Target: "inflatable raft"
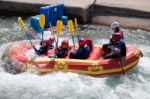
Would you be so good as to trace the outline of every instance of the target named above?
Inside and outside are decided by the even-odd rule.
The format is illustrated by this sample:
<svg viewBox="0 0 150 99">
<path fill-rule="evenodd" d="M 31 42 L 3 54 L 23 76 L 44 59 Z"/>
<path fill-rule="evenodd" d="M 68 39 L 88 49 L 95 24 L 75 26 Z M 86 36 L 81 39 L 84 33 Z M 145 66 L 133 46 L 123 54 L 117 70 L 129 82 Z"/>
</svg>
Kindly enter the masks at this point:
<svg viewBox="0 0 150 99">
<path fill-rule="evenodd" d="M 30 43 L 24 41 L 20 41 L 15 43 L 14 43 L 10 46 L 9 46 L 7 54 L 9 57 L 10 63 L 13 62 L 13 65 L 17 65 L 21 71 L 28 71 L 40 73 L 44 73 L 56 71 L 72 72 L 90 75 L 97 76 L 106 75 L 117 74 L 121 74 L 122 72 L 122 68 L 126 72 L 137 64 L 138 64 L 139 60 L 142 55 L 142 52 L 137 48 L 129 46 L 127 46 L 127 55 L 125 65 L 124 67 L 123 65 L 121 69 L 120 60 L 121 59 L 99 59 L 99 58 L 101 54 L 101 46 L 95 45 L 94 46 L 92 51 L 88 59 L 84 60 L 78 59 L 67 59 L 59 58 L 50 58 L 47 56 L 40 56 L 32 57 L 27 54 L 28 52 L 32 50 L 33 51 L 32 47 L 30 44 Z M 54 51 L 50 51 L 51 54 Z"/>
</svg>

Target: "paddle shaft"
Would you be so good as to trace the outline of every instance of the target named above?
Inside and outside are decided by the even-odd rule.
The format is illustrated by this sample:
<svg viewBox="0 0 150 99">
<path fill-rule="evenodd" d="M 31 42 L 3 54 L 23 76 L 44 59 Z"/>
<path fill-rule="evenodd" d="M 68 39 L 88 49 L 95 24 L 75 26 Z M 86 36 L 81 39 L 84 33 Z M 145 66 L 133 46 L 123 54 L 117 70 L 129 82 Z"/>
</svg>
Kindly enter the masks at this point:
<svg viewBox="0 0 150 99">
<path fill-rule="evenodd" d="M 55 38 L 54 34 L 52 34 L 54 38 L 55 44 L 57 44 L 56 37 Z"/>
<path fill-rule="evenodd" d="M 77 18 L 74 18 L 75 28 L 76 31 L 78 31 L 78 25 Z M 80 34 L 76 33 L 77 34 L 78 42 L 79 44 L 79 35 Z"/>
<path fill-rule="evenodd" d="M 36 53 L 36 51 L 38 49 L 35 48 L 27 32 L 25 32 L 25 33 L 27 37 L 30 42 L 30 43 Z"/>
<path fill-rule="evenodd" d="M 73 35 L 72 34 L 72 39 L 74 46 L 74 50 L 75 48 L 75 43 Z"/>
<path fill-rule="evenodd" d="M 120 60 L 120 67 L 122 71 L 122 74 L 125 75 L 124 68 L 123 69 L 122 57 Z M 115 52 L 116 53 L 120 53 L 115 50 L 111 48 L 111 50 Z"/>
<path fill-rule="evenodd" d="M 59 38 L 58 36 L 57 39 L 56 48 L 58 48 L 58 44 Z"/>
<path fill-rule="evenodd" d="M 80 36 L 78 35 L 80 34 L 77 34 L 78 42 L 79 43 Z M 76 30 L 77 32 L 77 29 Z"/>
<path fill-rule="evenodd" d="M 55 43 L 57 46 L 56 36 L 55 38 L 54 34 L 52 34 L 54 38 Z M 49 21 L 50 28 L 54 29 L 51 27 L 53 27 Z"/>
<path fill-rule="evenodd" d="M 125 73 L 122 62 L 120 59 L 120 67 L 122 71 L 122 74 L 125 75 Z"/>
<path fill-rule="evenodd" d="M 42 29 L 42 42 L 43 44 L 43 39 L 44 33 L 44 29 Z"/>
</svg>

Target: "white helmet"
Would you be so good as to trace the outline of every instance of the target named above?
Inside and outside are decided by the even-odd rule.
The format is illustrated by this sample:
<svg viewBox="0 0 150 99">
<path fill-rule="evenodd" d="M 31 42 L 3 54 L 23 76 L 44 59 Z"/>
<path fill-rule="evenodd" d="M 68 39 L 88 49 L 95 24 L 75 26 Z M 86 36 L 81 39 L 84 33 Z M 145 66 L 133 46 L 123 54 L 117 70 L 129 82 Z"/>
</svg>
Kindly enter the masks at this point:
<svg viewBox="0 0 150 99">
<path fill-rule="evenodd" d="M 120 27 L 119 22 L 115 22 L 117 21 L 113 22 L 111 25 L 111 29 L 112 28 Z"/>
</svg>

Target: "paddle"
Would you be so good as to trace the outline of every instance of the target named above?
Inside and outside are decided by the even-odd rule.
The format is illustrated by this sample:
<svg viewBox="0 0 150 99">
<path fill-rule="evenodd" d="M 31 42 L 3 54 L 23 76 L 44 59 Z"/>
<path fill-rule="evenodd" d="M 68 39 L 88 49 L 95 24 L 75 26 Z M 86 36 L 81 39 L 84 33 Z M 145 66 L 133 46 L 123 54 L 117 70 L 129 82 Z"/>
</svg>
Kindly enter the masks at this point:
<svg viewBox="0 0 150 99">
<path fill-rule="evenodd" d="M 74 46 L 75 49 L 75 44 L 73 35 L 74 29 L 73 22 L 74 21 L 70 20 L 68 22 L 68 29 L 72 36 L 72 39 Z"/>
<path fill-rule="evenodd" d="M 78 19 L 74 18 L 75 28 L 77 32 L 78 29 L 78 25 L 77 20 Z M 79 35 L 77 33 L 78 43 L 79 41 Z"/>
<path fill-rule="evenodd" d="M 124 57 L 121 57 L 121 59 L 119 59 L 120 63 L 120 65 L 119 65 L 122 71 L 122 74 L 125 75 L 124 68 L 123 69 L 124 64 L 123 60 L 125 60 Z M 116 53 L 118 53 L 118 51 L 117 51 L 112 48 L 110 49 Z"/>
<path fill-rule="evenodd" d="M 45 19 L 45 15 L 44 14 L 40 14 L 39 17 L 39 24 L 42 29 L 42 42 L 43 44 L 43 39 L 44 31 Z"/>
<path fill-rule="evenodd" d="M 24 23 L 21 17 L 18 17 L 18 21 L 22 29 L 26 34 L 26 36 L 27 36 L 29 41 L 30 41 L 32 47 L 33 47 L 35 51 L 36 53 L 36 49 L 33 44 L 27 32 L 28 31 L 27 28 L 26 28 Z"/>
<path fill-rule="evenodd" d="M 126 60 L 121 58 L 120 62 L 120 66 L 122 71 L 122 74 L 125 75 L 125 72 L 123 66 L 124 68 L 124 64 L 123 60 Z"/>
<path fill-rule="evenodd" d="M 53 33 L 50 34 L 52 34 L 54 38 L 55 44 L 57 43 L 56 40 L 56 39 Z M 50 22 L 49 21 L 50 28 L 52 28 L 53 30 L 53 28 Z"/>
<path fill-rule="evenodd" d="M 57 38 L 56 49 L 58 46 L 58 40 L 60 35 L 62 31 L 62 28 L 63 24 L 61 20 L 57 20 L 56 29 L 57 34 Z"/>
</svg>

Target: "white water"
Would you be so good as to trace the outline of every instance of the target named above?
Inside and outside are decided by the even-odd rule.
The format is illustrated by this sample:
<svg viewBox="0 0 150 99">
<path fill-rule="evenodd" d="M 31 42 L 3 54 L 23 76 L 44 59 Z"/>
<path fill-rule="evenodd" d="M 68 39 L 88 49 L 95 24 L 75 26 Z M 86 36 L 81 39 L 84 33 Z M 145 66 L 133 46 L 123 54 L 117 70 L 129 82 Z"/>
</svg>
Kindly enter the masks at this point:
<svg viewBox="0 0 150 99">
<path fill-rule="evenodd" d="M 15 75 L 5 72 L 3 68 L 3 60 L 0 59 L 0 99 L 150 99 L 150 50 L 149 52 L 150 46 L 150 40 L 148 36 L 150 36 L 147 32 L 136 30 L 138 31 L 132 31 L 128 30 L 130 31 L 125 31 L 126 33 L 125 35 L 127 44 L 129 44 L 137 47 L 143 51 L 144 57 L 140 60 L 139 64 L 128 72 L 127 72 L 125 76 L 110 76 L 98 78 L 91 77 L 91 76 L 72 73 L 55 72 L 40 76 L 35 74 L 29 73 L 23 73 Z M 0 19 L 0 39 L 1 37 L 0 43 L 3 45 L 0 45 L 0 56 L 1 58 L 5 51 L 5 49 L 8 45 L 8 41 L 10 43 L 14 41 L 18 41 L 24 39 L 26 39 L 25 38 L 18 26 L 16 22 L 16 18 L 11 18 L 13 19 Z M 90 28 L 86 28 L 83 33 L 86 32 L 89 34 L 83 34 L 84 37 L 92 36 L 91 37 L 95 42 L 96 43 L 103 44 L 101 43 L 107 42 L 107 38 L 110 34 L 110 29 L 107 27 L 99 27 L 91 26 Z M 6 23 L 10 21 L 10 24 Z"/>
</svg>

